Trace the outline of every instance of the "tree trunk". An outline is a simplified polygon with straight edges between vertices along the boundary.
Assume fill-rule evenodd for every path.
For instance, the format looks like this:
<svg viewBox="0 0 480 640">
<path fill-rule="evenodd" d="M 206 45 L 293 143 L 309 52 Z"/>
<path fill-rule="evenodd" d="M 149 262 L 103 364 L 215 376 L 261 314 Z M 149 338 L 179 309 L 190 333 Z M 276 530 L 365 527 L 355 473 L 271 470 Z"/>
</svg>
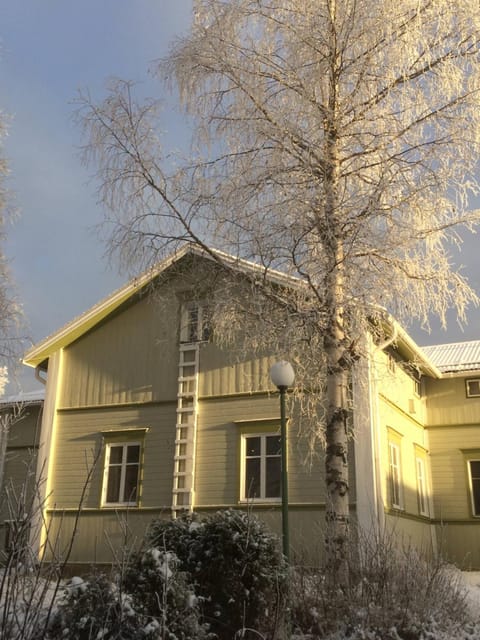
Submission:
<svg viewBox="0 0 480 640">
<path fill-rule="evenodd" d="M 329 48 L 330 54 L 327 116 L 325 120 L 325 154 L 326 166 L 324 178 L 325 207 L 324 216 L 323 242 L 328 262 L 326 281 L 326 291 L 329 320 L 324 341 L 327 369 L 327 404 L 325 472 L 326 480 L 326 536 L 325 545 L 327 576 L 331 583 L 343 589 L 348 586 L 349 492 L 348 476 L 347 403 L 347 364 L 345 360 L 344 291 L 344 254 L 341 234 L 342 222 L 339 216 L 338 194 L 340 167 L 338 151 L 338 92 L 339 62 L 336 28 L 336 0 L 329 0 L 330 29 L 329 34 Z"/>
</svg>

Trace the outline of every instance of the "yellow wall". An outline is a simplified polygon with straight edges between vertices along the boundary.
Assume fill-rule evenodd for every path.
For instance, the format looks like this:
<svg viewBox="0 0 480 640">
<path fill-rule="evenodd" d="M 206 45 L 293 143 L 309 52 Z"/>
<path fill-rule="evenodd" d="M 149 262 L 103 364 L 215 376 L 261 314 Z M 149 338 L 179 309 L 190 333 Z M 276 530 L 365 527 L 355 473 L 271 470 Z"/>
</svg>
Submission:
<svg viewBox="0 0 480 640">
<path fill-rule="evenodd" d="M 64 353 L 62 386 L 59 404 L 62 408 L 170 400 L 176 398 L 176 373 L 178 365 L 177 344 L 177 333 L 178 301 L 174 298 L 164 301 L 169 307 L 171 318 L 169 322 L 163 313 L 157 313 L 153 304 L 146 297 L 128 306 L 65 349 Z"/>
<path fill-rule="evenodd" d="M 125 440 L 129 437 L 128 430 L 146 428 L 143 466 L 144 472 L 142 486 L 141 505 L 163 509 L 171 506 L 175 417 L 176 407 L 175 403 L 165 403 L 122 407 L 107 409 L 59 410 L 57 417 L 55 451 L 53 466 L 54 478 L 52 484 L 53 492 L 49 500 L 49 506 L 54 505 L 58 508 L 74 508 L 78 506 L 89 468 L 97 455 L 98 460 L 90 485 L 86 493 L 84 506 L 90 508 L 100 507 L 103 472 L 104 449 L 102 432 L 108 432 L 114 430 L 125 430 Z"/>
<path fill-rule="evenodd" d="M 431 463 L 434 492 L 434 508 L 437 527 L 437 536 L 443 553 L 450 559 L 464 567 L 480 569 L 480 546 L 478 542 L 480 534 L 480 518 L 473 517 L 467 467 L 467 461 L 469 456 L 478 458 L 480 453 L 480 398 L 466 398 L 464 377 L 452 377 L 441 380 L 427 380 L 428 431 L 431 450 Z"/>
<path fill-rule="evenodd" d="M 428 434 L 424 426 L 426 414 L 424 392 L 419 395 L 411 373 L 398 360 L 396 354 L 394 367 L 388 353 L 379 352 L 375 353 L 375 385 L 378 396 L 377 414 L 378 434 L 376 443 L 380 476 L 380 489 L 384 505 L 387 528 L 406 544 L 410 542 L 423 549 L 432 546 L 431 516 L 433 508 L 431 503 L 432 485 L 430 480 L 429 447 Z M 401 482 L 401 509 L 394 507 L 392 501 L 390 474 L 389 441 L 398 445 L 400 454 Z M 421 513 L 418 496 L 418 485 L 416 461 L 417 457 L 424 459 L 427 489 L 428 517 Z"/>
</svg>

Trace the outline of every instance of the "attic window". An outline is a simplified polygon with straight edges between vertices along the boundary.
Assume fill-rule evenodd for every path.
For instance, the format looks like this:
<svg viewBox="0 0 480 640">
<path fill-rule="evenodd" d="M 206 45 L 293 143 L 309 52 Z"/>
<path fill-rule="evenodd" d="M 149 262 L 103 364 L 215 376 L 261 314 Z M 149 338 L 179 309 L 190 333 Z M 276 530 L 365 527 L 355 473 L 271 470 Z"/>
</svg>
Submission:
<svg viewBox="0 0 480 640">
<path fill-rule="evenodd" d="M 469 398 L 480 397 L 480 378 L 473 379 L 466 379 L 466 396 Z"/>
<path fill-rule="evenodd" d="M 205 307 L 197 302 L 189 302 L 182 305 L 180 339 L 182 343 L 192 343 L 202 341 L 208 341 L 210 334 L 210 330 L 207 321 Z"/>
</svg>

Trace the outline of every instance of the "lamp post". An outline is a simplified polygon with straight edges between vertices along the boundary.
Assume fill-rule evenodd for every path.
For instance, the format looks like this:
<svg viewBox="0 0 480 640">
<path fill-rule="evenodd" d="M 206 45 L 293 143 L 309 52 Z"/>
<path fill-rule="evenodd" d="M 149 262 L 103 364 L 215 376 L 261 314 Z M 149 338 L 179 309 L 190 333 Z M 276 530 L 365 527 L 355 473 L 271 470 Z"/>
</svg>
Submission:
<svg viewBox="0 0 480 640">
<path fill-rule="evenodd" d="M 282 539 L 283 553 L 287 561 L 289 561 L 289 536 L 288 513 L 288 481 L 287 458 L 287 434 L 286 417 L 285 398 L 286 390 L 293 385 L 295 375 L 292 365 L 286 361 L 279 361 L 272 366 L 270 372 L 271 381 L 278 388 L 280 395 L 281 438 L 282 448 L 281 466 L 282 466 L 281 486 L 282 502 Z"/>
</svg>

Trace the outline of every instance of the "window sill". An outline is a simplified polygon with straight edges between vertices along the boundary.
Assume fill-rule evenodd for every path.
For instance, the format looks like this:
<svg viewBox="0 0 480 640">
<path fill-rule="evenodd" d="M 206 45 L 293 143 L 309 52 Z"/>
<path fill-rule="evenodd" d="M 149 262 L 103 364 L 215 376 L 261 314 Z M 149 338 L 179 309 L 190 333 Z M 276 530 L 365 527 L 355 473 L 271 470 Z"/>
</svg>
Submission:
<svg viewBox="0 0 480 640">
<path fill-rule="evenodd" d="M 278 505 L 282 504 L 281 498 L 254 498 L 252 499 L 240 499 L 239 504 L 243 506 L 246 505 L 260 505 L 265 504 L 269 505 L 274 504 L 278 504 Z"/>
<path fill-rule="evenodd" d="M 134 508 L 138 508 L 141 506 L 137 503 L 109 503 L 107 504 L 103 504 L 101 505 L 101 509 L 119 509 Z"/>
</svg>

